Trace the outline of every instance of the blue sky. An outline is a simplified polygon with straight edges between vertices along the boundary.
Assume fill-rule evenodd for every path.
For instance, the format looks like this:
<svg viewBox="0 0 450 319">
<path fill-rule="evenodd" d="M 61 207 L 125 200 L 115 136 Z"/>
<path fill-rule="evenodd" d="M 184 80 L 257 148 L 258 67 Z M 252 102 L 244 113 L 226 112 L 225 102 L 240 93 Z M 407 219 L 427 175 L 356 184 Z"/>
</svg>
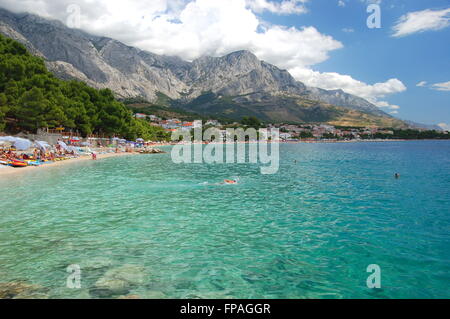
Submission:
<svg viewBox="0 0 450 319">
<path fill-rule="evenodd" d="M 340 89 L 367 99 L 387 112 L 400 118 L 428 124 L 438 124 L 450 130 L 450 0 L 174 0 L 39 0 L 0 0 L 0 7 L 17 12 L 25 11 L 61 21 L 71 27 L 82 29 L 91 33 L 110 37 L 131 45 L 159 54 L 176 55 L 187 60 L 192 60 L 204 55 L 220 56 L 238 50 L 246 49 L 252 51 L 259 58 L 287 70 L 298 80 L 308 85 L 329 89 Z M 366 21 L 370 14 L 366 10 L 369 4 L 379 4 L 381 15 L 381 28 L 368 29 Z"/>
<path fill-rule="evenodd" d="M 381 14 L 381 29 L 369 29 L 366 24 L 367 17 L 371 14 L 366 12 L 368 3 L 360 0 L 345 0 L 345 6 L 339 6 L 338 1 L 328 0 L 311 1 L 306 4 L 308 12 L 301 15 L 278 15 L 268 12 L 263 13 L 263 19 L 272 23 L 299 27 L 313 25 L 321 32 L 329 35 L 343 43 L 344 47 L 331 53 L 329 59 L 313 67 L 316 71 L 325 72 L 335 72 L 343 74 L 349 74 L 354 78 L 369 83 L 383 82 L 388 78 L 396 78 L 403 82 L 407 90 L 392 95 L 387 98 L 390 103 L 400 106 L 397 116 L 401 118 L 429 124 L 450 123 L 450 91 L 441 91 L 432 89 L 428 86 L 421 87 L 415 86 L 424 80 L 429 84 L 450 82 L 450 27 L 434 31 L 427 31 L 415 33 L 404 37 L 394 37 L 392 28 L 402 16 L 409 12 L 414 12 L 428 9 L 439 10 L 450 8 L 450 0 L 385 0 L 380 2 Z"/>
</svg>

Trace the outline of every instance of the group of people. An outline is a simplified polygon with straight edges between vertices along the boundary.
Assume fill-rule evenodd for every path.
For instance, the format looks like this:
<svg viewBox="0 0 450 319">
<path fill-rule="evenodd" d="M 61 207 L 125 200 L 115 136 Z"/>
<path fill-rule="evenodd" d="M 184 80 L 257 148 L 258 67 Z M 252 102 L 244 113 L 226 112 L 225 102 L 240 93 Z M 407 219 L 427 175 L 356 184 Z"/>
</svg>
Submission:
<svg viewBox="0 0 450 319">
<path fill-rule="evenodd" d="M 10 161 L 16 159 L 18 157 L 16 153 L 14 151 L 10 150 L 0 149 L 0 160 L 3 161 Z"/>
<path fill-rule="evenodd" d="M 33 155 L 32 155 L 25 153 L 17 153 L 19 152 L 12 150 L 14 149 L 0 149 L 0 160 L 5 161 L 15 161 L 37 159 L 46 157 L 44 156 L 46 155 L 36 149 L 34 150 Z"/>
<path fill-rule="evenodd" d="M 30 153 L 20 153 L 11 149 L 6 149 L 8 150 L 2 149 L 4 150 L 0 149 L 0 160 L 8 162 L 9 161 L 18 161 L 33 160 L 37 161 L 44 160 L 48 160 L 52 161 L 54 160 L 56 156 L 54 152 L 45 152 L 41 150 L 35 149 L 34 150 L 32 154 Z"/>
<path fill-rule="evenodd" d="M 0 149 L 0 161 L 4 162 L 17 161 L 55 161 L 55 159 L 70 156 L 74 156 L 76 155 L 74 151 L 69 151 L 65 150 L 58 144 L 53 148 L 46 150 L 38 148 L 34 148 L 32 151 L 26 152 L 19 152 L 13 149 L 15 148 Z"/>
</svg>

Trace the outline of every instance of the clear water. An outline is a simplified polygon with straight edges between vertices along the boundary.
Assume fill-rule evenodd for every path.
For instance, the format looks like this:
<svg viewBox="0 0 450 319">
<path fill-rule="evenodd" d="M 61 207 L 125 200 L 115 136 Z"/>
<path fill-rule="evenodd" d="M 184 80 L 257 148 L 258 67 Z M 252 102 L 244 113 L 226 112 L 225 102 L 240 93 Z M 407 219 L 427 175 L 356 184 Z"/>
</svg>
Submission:
<svg viewBox="0 0 450 319">
<path fill-rule="evenodd" d="M 144 296 L 149 292 L 161 293 L 170 298 L 450 298 L 450 143 L 445 141 L 421 142 L 281 145 L 281 170 L 275 175 L 260 175 L 258 166 L 246 164 L 224 165 L 174 165 L 168 155 L 148 155 L 112 158 L 96 162 L 84 162 L 0 179 L 0 281 L 25 280 L 47 287 L 51 298 L 97 297 L 92 290 L 93 283 L 109 269 L 127 264 L 139 265 L 145 268 L 145 282 L 134 287 L 129 293 Z M 67 265 L 82 264 L 97 258 L 105 259 L 111 264 L 106 268 L 82 272 L 82 290 L 66 289 Z M 382 274 L 382 289 L 371 290 L 366 285 L 368 264 L 379 264 Z M 239 176 L 240 185 L 220 185 L 221 180 Z M 396 171 L 402 175 L 397 181 L 393 176 Z"/>
</svg>

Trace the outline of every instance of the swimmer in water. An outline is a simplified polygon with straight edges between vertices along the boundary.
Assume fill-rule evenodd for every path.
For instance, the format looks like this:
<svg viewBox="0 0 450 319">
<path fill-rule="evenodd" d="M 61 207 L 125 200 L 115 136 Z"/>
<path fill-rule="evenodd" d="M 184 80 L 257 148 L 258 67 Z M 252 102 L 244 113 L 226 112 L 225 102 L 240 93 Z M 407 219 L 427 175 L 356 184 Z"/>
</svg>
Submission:
<svg viewBox="0 0 450 319">
<path fill-rule="evenodd" d="M 399 179 L 400 178 L 400 174 L 399 173 L 395 173 L 395 175 L 394 175 L 396 179 Z"/>
<path fill-rule="evenodd" d="M 225 179 L 224 182 L 226 184 L 237 184 L 237 181 L 235 180 L 231 180 Z"/>
</svg>

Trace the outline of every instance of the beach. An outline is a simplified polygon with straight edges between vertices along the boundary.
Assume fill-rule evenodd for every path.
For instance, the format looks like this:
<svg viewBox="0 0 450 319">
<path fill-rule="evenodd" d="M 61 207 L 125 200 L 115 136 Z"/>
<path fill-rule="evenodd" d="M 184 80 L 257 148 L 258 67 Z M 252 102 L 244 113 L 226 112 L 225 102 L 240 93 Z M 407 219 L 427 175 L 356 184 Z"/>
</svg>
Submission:
<svg viewBox="0 0 450 319">
<path fill-rule="evenodd" d="M 81 155 L 83 156 L 62 161 L 59 161 L 48 164 L 42 165 L 35 167 L 36 166 L 31 166 L 16 168 L 8 166 L 4 166 L 0 167 L 0 178 L 3 178 L 5 176 L 13 176 L 22 174 L 28 172 L 35 171 L 39 171 L 45 169 L 49 169 L 53 168 L 86 161 L 92 161 L 91 155 Z M 97 160 L 100 160 L 108 158 L 126 156 L 135 155 L 140 154 L 135 152 L 131 153 L 123 152 L 115 153 L 97 154 Z"/>
</svg>

